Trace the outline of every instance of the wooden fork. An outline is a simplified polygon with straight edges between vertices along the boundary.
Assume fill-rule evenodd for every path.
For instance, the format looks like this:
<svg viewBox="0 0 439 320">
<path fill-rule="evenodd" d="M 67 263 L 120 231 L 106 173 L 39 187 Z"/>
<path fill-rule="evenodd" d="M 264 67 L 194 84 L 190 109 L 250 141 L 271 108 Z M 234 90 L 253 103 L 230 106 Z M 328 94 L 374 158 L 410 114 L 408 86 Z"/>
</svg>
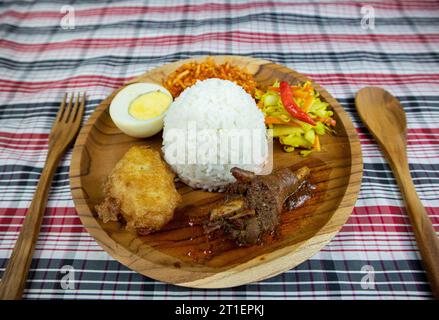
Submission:
<svg viewBox="0 0 439 320">
<path fill-rule="evenodd" d="M 15 246 L 10 259 L 4 272 L 0 284 L 0 299 L 6 300 L 21 299 L 25 285 L 28 271 L 32 260 L 33 253 L 40 229 L 43 217 L 52 179 L 61 158 L 67 148 L 76 136 L 79 130 L 85 107 L 85 92 L 82 96 L 78 93 L 74 102 L 74 95 L 71 95 L 67 104 L 67 93 L 65 95 L 58 112 L 49 136 L 49 142 L 48 155 L 35 193 L 31 204 L 26 215 L 25 219 Z"/>
</svg>

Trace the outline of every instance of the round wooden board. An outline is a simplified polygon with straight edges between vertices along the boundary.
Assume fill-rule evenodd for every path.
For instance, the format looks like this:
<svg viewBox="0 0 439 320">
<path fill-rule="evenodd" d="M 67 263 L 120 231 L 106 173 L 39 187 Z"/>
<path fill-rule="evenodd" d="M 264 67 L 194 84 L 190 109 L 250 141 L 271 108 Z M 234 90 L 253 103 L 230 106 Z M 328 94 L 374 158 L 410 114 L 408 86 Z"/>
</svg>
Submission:
<svg viewBox="0 0 439 320">
<path fill-rule="evenodd" d="M 221 237 L 208 240 L 203 234 L 202 228 L 197 221 L 207 213 L 211 204 L 222 198 L 222 194 L 195 190 L 178 183 L 177 187 L 184 200 L 176 211 L 174 219 L 162 231 L 142 237 L 127 231 L 117 222 L 103 223 L 95 216 L 94 206 L 103 199 L 102 186 L 111 170 L 129 147 L 135 144 L 146 144 L 160 151 L 161 145 L 161 133 L 150 139 L 136 139 L 127 136 L 117 129 L 109 116 L 108 107 L 117 90 L 99 105 L 79 134 L 74 149 L 70 172 L 73 199 L 80 218 L 86 229 L 111 256 L 131 269 L 151 278 L 182 286 L 198 288 L 223 288 L 241 285 L 271 277 L 295 267 L 315 254 L 332 239 L 349 217 L 355 203 L 360 187 L 363 167 L 359 139 L 350 118 L 336 100 L 319 85 L 314 83 L 316 89 L 333 108 L 337 122 L 336 135 L 326 135 L 321 139 L 322 151 L 313 153 L 307 158 L 300 157 L 297 153 L 285 153 L 275 142 L 273 154 L 275 167 L 298 167 L 305 165 L 311 168 L 312 181 L 316 186 L 315 196 L 304 206 L 291 212 L 283 213 L 278 237 L 263 244 L 246 248 L 237 246 Z M 228 62 L 248 69 L 261 86 L 271 85 L 274 80 L 285 80 L 292 83 L 310 80 L 305 76 L 283 66 L 264 60 L 238 56 L 214 56 L 216 63 Z M 189 59 L 168 64 L 150 71 L 131 82 L 154 82 L 160 84 L 167 75 Z"/>
</svg>

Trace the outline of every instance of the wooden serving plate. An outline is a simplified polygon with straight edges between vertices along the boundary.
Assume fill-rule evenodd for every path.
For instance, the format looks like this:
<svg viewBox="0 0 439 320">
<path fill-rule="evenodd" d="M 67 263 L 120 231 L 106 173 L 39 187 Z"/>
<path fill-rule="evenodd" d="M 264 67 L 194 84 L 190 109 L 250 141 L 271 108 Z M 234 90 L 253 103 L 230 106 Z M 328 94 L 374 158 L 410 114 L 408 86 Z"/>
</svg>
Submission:
<svg viewBox="0 0 439 320">
<path fill-rule="evenodd" d="M 279 233 L 275 238 L 269 238 L 265 244 L 248 247 L 238 247 L 233 243 L 220 237 L 213 239 L 207 239 L 200 224 L 212 205 L 224 196 L 219 193 L 210 193 L 192 189 L 178 182 L 177 187 L 184 200 L 176 211 L 174 219 L 161 231 L 148 236 L 141 236 L 127 231 L 118 222 L 102 223 L 95 215 L 94 206 L 103 199 L 102 186 L 111 170 L 129 147 L 135 144 L 148 144 L 160 151 L 161 145 L 161 133 L 150 139 L 135 139 L 124 134 L 115 127 L 109 115 L 108 107 L 117 90 L 99 105 L 79 134 L 74 149 L 70 172 L 73 199 L 80 218 L 86 229 L 111 256 L 131 269 L 154 279 L 182 286 L 198 288 L 220 288 L 236 286 L 268 278 L 291 269 L 314 255 L 330 241 L 347 220 L 354 206 L 360 187 L 362 175 L 362 160 L 359 139 L 350 118 L 336 100 L 319 85 L 313 84 L 321 97 L 332 106 L 337 123 L 335 135 L 326 135 L 321 139 L 322 151 L 313 153 L 307 158 L 300 157 L 297 153 L 284 153 L 276 142 L 273 153 L 274 167 L 298 167 L 305 165 L 311 168 L 312 183 L 316 185 L 315 195 L 304 207 L 282 214 Z M 284 80 L 293 83 L 310 80 L 305 76 L 283 66 L 265 60 L 236 56 L 214 56 L 216 63 L 228 62 L 247 69 L 262 86 L 271 85 L 274 80 Z M 176 62 L 154 69 L 131 82 L 155 82 L 160 84 L 167 75 L 188 60 Z"/>
</svg>

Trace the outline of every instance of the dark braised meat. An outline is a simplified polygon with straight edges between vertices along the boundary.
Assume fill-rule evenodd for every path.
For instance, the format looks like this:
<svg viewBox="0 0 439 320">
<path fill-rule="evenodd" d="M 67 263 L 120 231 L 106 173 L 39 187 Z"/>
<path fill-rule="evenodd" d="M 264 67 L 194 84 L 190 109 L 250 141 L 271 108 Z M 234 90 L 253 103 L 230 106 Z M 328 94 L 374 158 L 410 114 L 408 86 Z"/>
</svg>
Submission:
<svg viewBox="0 0 439 320">
<path fill-rule="evenodd" d="M 261 242 L 263 235 L 274 231 L 279 224 L 279 215 L 283 210 L 285 202 L 288 198 L 294 197 L 294 193 L 303 188 L 309 186 L 308 178 L 310 171 L 308 167 L 303 167 L 296 171 L 293 171 L 287 168 L 279 169 L 274 171 L 269 175 L 264 175 L 258 176 L 251 172 L 234 167 L 231 171 L 237 182 L 229 185 L 226 189 L 226 195 L 224 203 L 210 211 L 209 221 L 206 226 L 206 231 L 209 233 L 219 230 L 223 230 L 226 236 L 230 239 L 234 240 L 240 245 L 252 245 Z M 304 193 L 309 193 L 306 189 Z"/>
</svg>

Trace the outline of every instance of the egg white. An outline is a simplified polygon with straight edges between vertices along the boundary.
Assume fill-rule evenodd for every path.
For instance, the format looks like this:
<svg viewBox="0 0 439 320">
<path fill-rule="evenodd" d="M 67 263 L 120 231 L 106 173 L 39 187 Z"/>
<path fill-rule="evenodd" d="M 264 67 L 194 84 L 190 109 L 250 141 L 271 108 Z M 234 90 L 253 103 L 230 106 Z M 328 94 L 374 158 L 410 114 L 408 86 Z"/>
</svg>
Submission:
<svg viewBox="0 0 439 320">
<path fill-rule="evenodd" d="M 171 97 L 171 103 L 172 101 L 172 96 L 169 91 L 160 85 L 149 83 L 136 83 L 127 86 L 119 91 L 113 99 L 109 109 L 111 118 L 115 124 L 121 131 L 130 136 L 138 138 L 144 138 L 152 136 L 159 132 L 163 127 L 163 119 L 167 111 L 156 117 L 146 120 L 140 120 L 133 117 L 129 112 L 129 108 L 132 102 L 141 95 L 154 91 L 159 91 Z"/>
</svg>

